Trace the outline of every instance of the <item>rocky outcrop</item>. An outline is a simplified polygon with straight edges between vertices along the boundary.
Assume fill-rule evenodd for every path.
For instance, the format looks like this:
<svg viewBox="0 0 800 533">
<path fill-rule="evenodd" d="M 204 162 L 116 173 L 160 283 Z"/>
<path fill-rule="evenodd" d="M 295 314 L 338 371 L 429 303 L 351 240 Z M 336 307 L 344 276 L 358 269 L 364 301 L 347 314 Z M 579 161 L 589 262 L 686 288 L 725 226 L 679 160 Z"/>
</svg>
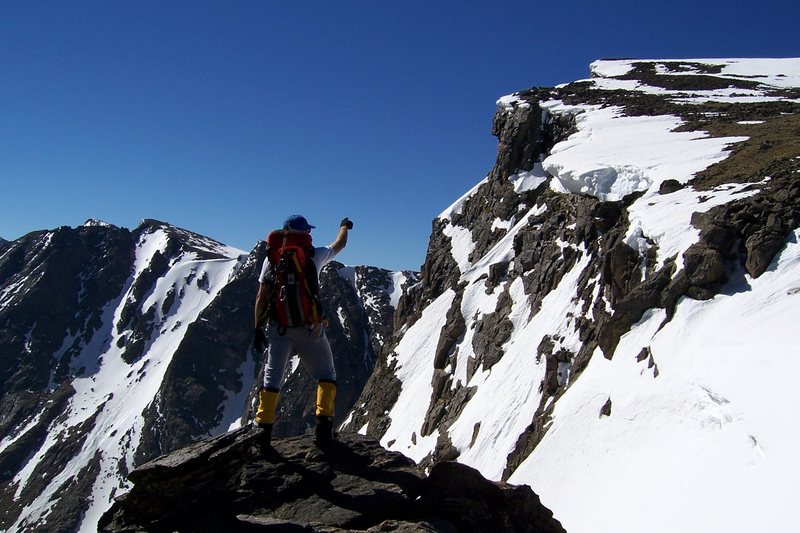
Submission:
<svg viewBox="0 0 800 533">
<path fill-rule="evenodd" d="M 411 461 L 399 454 L 386 451 L 370 438 L 352 434 L 344 435 L 329 448 L 317 449 L 308 436 L 274 440 L 272 448 L 264 449 L 257 446 L 258 429 L 240 429 L 215 438 L 197 443 L 139 467 L 129 475 L 134 484 L 130 492 L 120 497 L 100 521 L 99 530 L 105 532 L 162 531 L 472 531 L 563 532 L 563 528 L 530 488 L 486 481 L 476 470 L 456 463 L 444 462 L 433 468 L 428 475 Z"/>
<path fill-rule="evenodd" d="M 618 80 L 633 80 L 669 91 L 702 91 L 733 87 L 773 95 L 773 101 L 734 103 L 697 102 L 687 105 L 655 91 L 600 89 L 586 80 L 554 88 L 533 88 L 500 101 L 491 128 L 499 143 L 496 160 L 486 179 L 434 221 L 421 281 L 402 304 L 404 313 L 396 315 L 395 336 L 388 343 L 346 428 L 365 430 L 380 439 L 392 424 L 390 415 L 403 387 L 395 374 L 396 349 L 404 335 L 420 335 L 413 329 L 428 304 L 450 290 L 455 295 L 434 351 L 416 358 L 428 361 L 432 394 L 419 429 L 420 436 L 439 434 L 436 446 L 427 459 L 430 464 L 459 457 L 447 433 L 475 392 L 468 384 L 475 375 L 491 373 L 507 352 L 515 327 L 511 312 L 535 317 L 548 297 L 578 265 L 582 266 L 572 293 L 573 308 L 565 310 L 566 333 L 549 332 L 528 350 L 535 352 L 529 364 L 543 366 L 538 390 L 541 400 L 506 463 L 506 477 L 535 449 L 548 428 L 553 405 L 579 377 L 597 348 L 610 360 L 623 336 L 652 309 L 664 309 L 668 322 L 681 298 L 710 299 L 721 291 L 746 287 L 745 274 L 755 278 L 766 271 L 792 231 L 800 226 L 800 154 L 798 89 L 766 87 L 753 80 L 718 75 L 721 67 L 687 62 L 640 62 Z M 664 178 L 656 191 L 666 198 L 690 189 L 708 193 L 701 203 L 732 184 L 745 184 L 739 198 L 710 209 L 698 209 L 690 219 L 700 238 L 680 255 L 660 261 L 658 243 L 646 235 L 630 235 L 629 208 L 643 196 L 644 190 L 608 202 L 578 191 L 567 195 L 552 184 L 557 179 L 537 167 L 556 145 L 577 131 L 578 110 L 552 114 L 546 102 L 570 105 L 613 106 L 628 117 L 671 115 L 682 119 L 678 132 L 708 132 L 709 136 L 748 139 L 731 146 L 730 156 L 698 173 L 688 183 Z M 479 279 L 486 294 L 496 298 L 494 309 L 485 307 L 473 315 L 462 314 L 467 293 L 474 294 L 474 272 L 483 272 Z M 528 309 L 522 310 L 509 291 L 522 284 Z M 536 186 L 521 186 L 525 174 L 537 177 Z M 458 360 L 466 361 L 466 372 L 453 372 Z M 479 435 L 481 422 L 476 420 L 474 435 Z M 513 243 L 503 240 L 513 231 Z"/>
</svg>

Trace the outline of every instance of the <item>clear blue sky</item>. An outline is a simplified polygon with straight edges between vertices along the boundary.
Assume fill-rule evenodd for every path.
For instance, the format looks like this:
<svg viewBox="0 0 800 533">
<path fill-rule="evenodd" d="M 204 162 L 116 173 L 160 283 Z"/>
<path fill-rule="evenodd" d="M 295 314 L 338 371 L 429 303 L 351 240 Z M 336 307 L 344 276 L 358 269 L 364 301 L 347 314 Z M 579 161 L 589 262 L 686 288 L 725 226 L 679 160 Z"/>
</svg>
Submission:
<svg viewBox="0 0 800 533">
<path fill-rule="evenodd" d="M 547 86 L 588 77 L 589 62 L 608 57 L 792 57 L 800 55 L 798 2 L 685 2 L 506 2 L 253 1 L 222 2 L 124 1 L 84 2 L 3 1 L 0 5 L 0 236 L 12 240 L 34 230 L 81 224 L 90 217 L 133 229 L 142 218 L 157 218 L 248 250 L 288 214 L 303 213 L 316 227 L 315 242 L 330 243 L 344 215 L 356 222 L 349 246 L 339 259 L 348 264 L 368 264 L 394 269 L 418 269 L 423 262 L 433 218 L 487 174 L 494 162 L 497 141 L 490 133 L 496 99 L 531 86 Z"/>
</svg>

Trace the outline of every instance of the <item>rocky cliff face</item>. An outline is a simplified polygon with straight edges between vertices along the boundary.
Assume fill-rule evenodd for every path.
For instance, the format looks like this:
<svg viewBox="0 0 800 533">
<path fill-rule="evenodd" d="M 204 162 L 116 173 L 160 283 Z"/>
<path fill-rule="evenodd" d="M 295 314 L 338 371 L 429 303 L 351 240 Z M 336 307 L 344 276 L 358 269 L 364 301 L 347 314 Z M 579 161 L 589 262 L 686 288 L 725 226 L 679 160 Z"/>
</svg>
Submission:
<svg viewBox="0 0 800 533">
<path fill-rule="evenodd" d="M 429 465 L 452 459 L 477 466 L 491 479 L 508 479 L 535 451 L 553 425 L 555 409 L 594 358 L 629 357 L 617 347 L 633 326 L 659 315 L 662 328 L 686 299 L 709 300 L 763 275 L 800 225 L 800 118 L 799 89 L 782 79 L 751 73 L 728 74 L 729 62 L 597 62 L 595 78 L 552 88 L 531 89 L 501 100 L 491 128 L 499 141 L 497 160 L 489 175 L 435 220 L 420 285 L 404 297 L 393 338 L 388 342 L 347 427 L 381 439 L 381 443 Z M 658 356 L 646 343 L 633 354 L 648 376 L 659 377 Z M 674 222 L 670 231 L 654 230 L 659 213 Z M 648 142 L 644 128 L 657 119 L 665 122 Z M 598 416 L 609 416 L 612 402 L 598 390 L 606 403 L 596 409 Z M 689 154 L 693 145 L 709 151 L 700 158 Z"/>
<path fill-rule="evenodd" d="M 440 463 L 428 474 L 400 454 L 388 452 L 372 439 L 351 434 L 324 451 L 314 447 L 309 436 L 276 440 L 272 448 L 263 453 L 254 445 L 259 431 L 245 428 L 198 443 L 142 466 L 130 474 L 134 488 L 119 499 L 100 521 L 98 530 L 108 532 L 139 531 L 410 531 L 507 531 L 539 533 L 559 533 L 565 531 L 529 488 L 489 482 L 474 469 L 455 463 Z"/>
<path fill-rule="evenodd" d="M 133 473 L 134 489 L 102 522 L 108 530 L 178 528 L 175 498 L 213 527 L 324 529 L 464 529 L 461 519 L 512 524 L 507 514 L 490 514 L 518 490 L 503 484 L 469 490 L 469 499 L 451 491 L 478 478 L 452 463 L 472 466 L 488 479 L 531 486 L 569 531 L 688 530 L 711 524 L 718 529 L 779 529 L 793 505 L 798 467 L 790 406 L 799 401 L 791 327 L 797 320 L 800 264 L 800 60 L 602 61 L 593 64 L 593 78 L 554 88 L 532 89 L 501 99 L 491 128 L 499 140 L 498 157 L 488 175 L 435 219 L 421 278 L 335 265 L 323 275 L 332 340 L 342 380 L 369 377 L 362 394 L 341 392 L 339 406 L 356 401 L 342 428 L 345 456 L 323 456 L 303 438 L 278 440 L 279 459 L 247 458 L 251 434 L 243 428 Z M 250 416 L 240 408 L 251 403 L 260 365 L 248 353 L 250 315 L 261 248 L 242 256 L 206 239 L 151 221 L 132 232 L 99 226 L 37 233 L 0 248 L 0 298 L 2 402 L 0 406 L 0 527 L 69 529 L 98 520 L 108 498 L 131 486 L 122 476 L 155 455 L 239 425 Z M 288 378 L 276 435 L 300 434 L 310 422 L 311 386 L 299 371 Z M 375 440 L 432 472 L 433 492 L 445 495 L 428 503 L 417 466 L 376 449 Z M 254 501 L 254 493 L 284 488 L 315 511 L 304 517 L 290 500 Z M 209 503 L 194 487 L 206 488 L 226 509 L 218 524 L 195 506 Z M 231 474 L 211 488 L 197 462 Z M 383 516 L 368 509 L 395 501 L 403 513 Z M 152 515 L 151 505 L 163 511 L 163 522 Z M 524 524 L 539 524 L 536 518 L 526 512 Z"/>
<path fill-rule="evenodd" d="M 90 528 L 115 495 L 129 486 L 125 477 L 136 465 L 200 439 L 246 423 L 252 416 L 251 408 L 262 360 L 251 352 L 252 314 L 259 270 L 265 254 L 262 242 L 249 255 L 188 231 L 147 219 L 133 231 L 90 220 L 84 227 L 35 232 L 3 246 L 0 258 L 0 422 L 0 528 L 76 530 L 81 524 Z M 414 273 L 394 274 L 380 269 L 332 264 L 324 272 L 320 291 L 332 324 L 328 331 L 340 376 L 339 419 L 343 418 L 359 394 L 372 368 L 375 354 L 391 331 L 390 295 L 414 281 Z M 278 435 L 302 434 L 313 415 L 313 388 L 302 370 L 290 375 L 283 396 Z"/>
</svg>

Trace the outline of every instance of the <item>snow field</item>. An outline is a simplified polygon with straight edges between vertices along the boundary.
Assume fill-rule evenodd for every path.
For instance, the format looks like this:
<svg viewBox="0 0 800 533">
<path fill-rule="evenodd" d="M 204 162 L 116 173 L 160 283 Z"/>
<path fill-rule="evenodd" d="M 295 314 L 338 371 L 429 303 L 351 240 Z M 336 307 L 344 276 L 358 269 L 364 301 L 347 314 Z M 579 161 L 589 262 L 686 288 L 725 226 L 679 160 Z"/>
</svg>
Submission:
<svg viewBox="0 0 800 533">
<path fill-rule="evenodd" d="M 662 65 L 666 63 L 679 63 L 683 64 L 694 63 L 722 67 L 719 76 L 752 81 L 778 88 L 787 88 L 800 86 L 800 62 L 795 58 L 749 58 L 707 59 L 671 59 L 649 60 L 644 59 L 630 60 L 601 60 L 591 63 L 590 68 L 593 77 L 591 81 L 599 81 L 605 78 L 611 78 L 625 75 L 633 69 L 636 62 L 658 62 L 656 73 L 674 75 L 690 75 L 703 74 L 698 69 L 688 67 L 680 71 L 670 71 Z M 613 80 L 617 81 L 634 81 L 632 80 Z"/>
<path fill-rule="evenodd" d="M 616 201 L 633 192 L 656 190 L 665 179 L 674 179 L 684 184 L 698 172 L 727 157 L 729 144 L 746 140 L 746 137 L 713 138 L 702 132 L 679 132 L 673 131 L 683 123 L 679 118 L 671 116 L 655 116 L 633 117 L 622 116 L 622 108 L 593 106 L 567 106 L 558 101 L 552 101 L 541 104 L 551 113 L 575 113 L 578 131 L 565 140 L 556 144 L 542 163 L 544 170 L 556 177 L 550 184 L 556 192 L 588 194 L 604 201 Z"/>
<path fill-rule="evenodd" d="M 241 252 L 236 250 L 235 258 L 198 262 L 193 254 L 187 254 L 174 263 L 165 277 L 160 279 L 140 305 L 143 311 L 155 305 L 157 326 L 142 356 L 131 365 L 122 360 L 123 348 L 117 347 L 117 341 L 128 332 L 117 333 L 114 325 L 119 322 L 123 307 L 132 299 L 130 292 L 133 282 L 148 266 L 155 253 L 166 249 L 168 236 L 162 229 L 141 235 L 137 248 L 134 271 L 118 299 L 108 303 L 103 313 L 103 324 L 71 364 L 73 371 L 82 367 L 87 370 L 72 381 L 75 392 L 63 416 L 53 421 L 46 441 L 14 479 L 18 485 L 18 495 L 46 453 L 58 443 L 59 436 L 70 432 L 92 417 L 96 417 L 79 452 L 61 472 L 53 473 L 47 489 L 28 506 L 12 529 L 20 529 L 46 518 L 52 500 L 64 484 L 77 475 L 97 456 L 100 462 L 100 473 L 97 477 L 81 529 L 85 531 L 95 531 L 97 521 L 110 504 L 113 497 L 128 488 L 128 482 L 118 472 L 120 461 L 132 469 L 134 454 L 139 442 L 143 425 L 142 413 L 155 401 L 169 362 L 189 326 L 215 297 L 238 267 Z M 182 292 L 183 298 L 176 298 L 171 308 L 162 314 L 162 306 L 170 289 Z M 209 283 L 200 288 L 195 281 L 206 276 Z"/>
<path fill-rule="evenodd" d="M 391 424 L 380 441 L 382 445 L 388 449 L 399 451 L 419 463 L 435 446 L 438 435 L 438 430 L 429 436 L 421 437 L 421 429 L 432 395 L 433 359 L 441 330 L 445 323 L 447 313 L 456 294 L 449 289 L 427 307 L 418 321 L 403 337 L 394 352 L 394 359 L 390 355 L 389 366 L 396 362 L 396 376 L 402 381 L 402 389 L 396 402 L 388 414 Z"/>
<path fill-rule="evenodd" d="M 531 485 L 568 531 L 792 531 L 800 515 L 793 498 L 800 487 L 800 460 L 795 452 L 800 433 L 792 409 L 800 399 L 794 380 L 800 369 L 800 358 L 787 332 L 800 318 L 800 247 L 796 234 L 769 272 L 709 301 L 681 300 L 674 318 L 659 331 L 665 312 L 652 310 L 623 338 L 610 362 L 598 350 L 579 379 L 556 404 L 552 426 L 532 455 L 518 468 L 509 481 Z M 646 347 L 650 349 L 658 369 L 658 375 L 636 356 Z M 610 416 L 600 416 L 600 409 L 610 397 L 612 403 Z"/>
<path fill-rule="evenodd" d="M 800 431 L 790 410 L 800 399 L 793 382 L 800 365 L 791 335 L 800 313 L 800 247 L 797 232 L 768 273 L 727 289 L 708 302 L 681 300 L 675 316 L 666 326 L 664 310 L 652 309 L 621 340 L 611 361 L 597 349 L 583 373 L 557 401 L 547 434 L 536 449 L 511 476 L 510 482 L 531 485 L 569 532 L 656 531 L 792 531 L 800 513 L 792 498 L 800 486 L 800 462 L 795 451 Z M 509 178 L 518 193 L 540 186 L 546 172 L 555 175 L 550 188 L 562 194 L 585 194 L 613 202 L 632 192 L 644 192 L 628 209 L 630 225 L 625 242 L 644 255 L 648 247 L 658 245 L 657 268 L 674 258 L 679 272 L 683 254 L 698 238 L 699 232 L 691 226 L 691 215 L 760 192 L 735 183 L 699 193 L 687 187 L 665 196 L 657 193 L 662 182 L 670 178 L 686 185 L 696 174 L 727 157 L 731 146 L 747 137 L 713 138 L 702 132 L 677 132 L 682 120 L 674 116 L 626 117 L 614 107 L 570 106 L 553 100 L 542 104 L 549 114 L 574 113 L 578 131 L 560 144 L 532 172 L 521 172 Z M 589 259 L 585 256 L 546 299 L 536 316 L 529 316 L 520 282 L 511 285 L 513 331 L 502 359 L 489 370 L 480 368 L 466 384 L 466 364 L 471 355 L 474 322 L 493 310 L 502 285 L 486 296 L 483 283 L 474 283 L 497 260 L 513 260 L 509 241 L 499 244 L 471 265 L 467 258 L 474 248 L 469 228 L 457 227 L 450 222 L 485 179 L 441 214 L 464 282 L 468 281 L 461 304 L 468 330 L 457 348 L 455 368 L 447 368 L 457 382 L 478 388 L 448 432 L 461 454 L 458 461 L 477 467 L 488 478 L 499 479 L 505 467 L 505 459 L 542 398 L 538 388 L 544 375 L 544 363 L 535 362 L 536 348 L 545 334 L 563 336 L 559 345 L 576 352 L 581 345 L 568 314 L 581 304 L 574 301 L 578 276 Z M 682 60 L 722 65 L 722 75 L 758 81 L 773 87 L 800 87 L 800 60 Z M 628 80 L 594 78 L 596 88 L 634 90 L 665 95 L 685 104 L 708 102 L 767 102 L 781 99 L 761 90 L 726 89 L 678 93 Z M 424 380 L 407 372 L 400 378 L 418 385 L 429 384 L 435 339 L 403 354 L 405 369 L 417 367 Z M 390 433 L 411 430 L 425 418 L 430 387 L 421 392 L 415 420 L 393 418 Z M 594 75 L 619 76 L 631 70 L 632 61 L 599 61 L 592 65 Z M 405 336 L 429 338 L 438 334 L 439 322 L 432 320 L 415 324 Z M 416 458 L 424 457 L 434 444 L 427 442 L 394 447 Z M 527 221 L 495 221 L 493 226 L 508 229 L 510 239 Z M 498 100 L 499 108 L 511 109 L 522 101 L 514 95 Z M 570 383 L 569 366 L 564 365 L 560 379 Z M 597 287 L 592 299 L 602 298 Z M 601 413 L 609 401 L 609 415 Z"/>
</svg>

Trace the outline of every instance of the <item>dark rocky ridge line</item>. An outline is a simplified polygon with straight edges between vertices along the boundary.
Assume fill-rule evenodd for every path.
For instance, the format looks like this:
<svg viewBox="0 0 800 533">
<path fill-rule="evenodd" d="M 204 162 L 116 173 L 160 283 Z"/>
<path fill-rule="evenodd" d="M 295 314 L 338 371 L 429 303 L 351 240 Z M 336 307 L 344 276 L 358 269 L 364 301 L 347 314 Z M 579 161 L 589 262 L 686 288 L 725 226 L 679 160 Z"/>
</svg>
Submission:
<svg viewBox="0 0 800 533">
<path fill-rule="evenodd" d="M 565 531 L 529 487 L 489 482 L 474 469 L 455 463 L 442 462 L 427 474 L 410 460 L 397 453 L 388 452 L 372 439 L 354 434 L 343 435 L 330 448 L 320 449 L 314 446 L 309 435 L 275 440 L 274 448 L 263 451 L 256 445 L 259 430 L 245 428 L 197 443 L 141 466 L 129 474 L 134 486 L 130 492 L 120 497 L 100 521 L 99 530 L 107 533 L 192 531 L 199 532 L 236 531 L 424 531 L 451 532 L 455 531 L 557 533 Z"/>
</svg>

